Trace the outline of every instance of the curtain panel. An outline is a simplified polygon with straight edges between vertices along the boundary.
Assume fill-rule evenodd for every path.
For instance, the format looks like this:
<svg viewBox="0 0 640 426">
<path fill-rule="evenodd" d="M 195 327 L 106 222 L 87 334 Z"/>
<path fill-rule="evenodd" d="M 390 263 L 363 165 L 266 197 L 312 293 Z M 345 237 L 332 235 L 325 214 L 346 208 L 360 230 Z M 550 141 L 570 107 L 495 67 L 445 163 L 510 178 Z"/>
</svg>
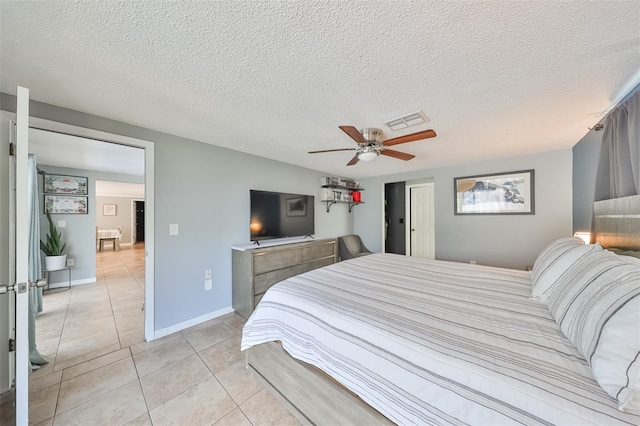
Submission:
<svg viewBox="0 0 640 426">
<path fill-rule="evenodd" d="M 640 194 L 640 90 L 629 99 L 610 113 L 605 119 L 601 151 L 596 177 L 595 194 L 594 200 L 597 201 Z"/>
</svg>

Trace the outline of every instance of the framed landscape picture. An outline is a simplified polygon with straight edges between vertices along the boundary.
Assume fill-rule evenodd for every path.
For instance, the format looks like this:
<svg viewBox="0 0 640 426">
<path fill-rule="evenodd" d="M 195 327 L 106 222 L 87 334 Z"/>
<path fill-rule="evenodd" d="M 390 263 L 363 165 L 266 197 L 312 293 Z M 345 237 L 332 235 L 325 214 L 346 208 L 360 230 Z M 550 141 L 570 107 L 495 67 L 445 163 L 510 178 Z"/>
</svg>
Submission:
<svg viewBox="0 0 640 426">
<path fill-rule="evenodd" d="M 66 175 L 44 174 L 44 193 L 75 195 L 88 195 L 88 177 L 70 176 Z"/>
<path fill-rule="evenodd" d="M 287 207 L 286 216 L 306 216 L 307 201 L 306 197 L 302 197 L 298 198 L 293 198 L 286 200 L 286 209 Z"/>
<path fill-rule="evenodd" d="M 519 171 L 454 178 L 454 215 L 462 215 L 527 214 L 535 214 L 534 191 L 534 170 Z"/>
<path fill-rule="evenodd" d="M 51 214 L 88 214 L 88 197 L 59 195 L 44 195 L 44 201 L 45 213 L 48 212 Z"/>
</svg>

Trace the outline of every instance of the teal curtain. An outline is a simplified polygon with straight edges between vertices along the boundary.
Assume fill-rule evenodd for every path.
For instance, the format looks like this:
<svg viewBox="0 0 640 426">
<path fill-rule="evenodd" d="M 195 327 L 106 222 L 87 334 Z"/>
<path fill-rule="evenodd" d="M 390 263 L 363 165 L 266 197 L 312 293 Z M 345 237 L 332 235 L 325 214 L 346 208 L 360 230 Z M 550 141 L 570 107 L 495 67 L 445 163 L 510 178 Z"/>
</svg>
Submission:
<svg viewBox="0 0 640 426">
<path fill-rule="evenodd" d="M 40 250 L 40 217 L 37 176 L 37 160 L 34 154 L 28 155 L 28 196 L 29 210 L 28 212 L 30 225 L 29 228 L 29 282 L 36 282 L 42 278 L 42 272 Z M 40 365 L 50 362 L 39 353 L 36 347 L 36 323 L 35 318 L 43 310 L 42 292 L 41 288 L 34 287 L 29 289 L 29 338 L 30 360 L 33 369 L 38 369 Z"/>
</svg>

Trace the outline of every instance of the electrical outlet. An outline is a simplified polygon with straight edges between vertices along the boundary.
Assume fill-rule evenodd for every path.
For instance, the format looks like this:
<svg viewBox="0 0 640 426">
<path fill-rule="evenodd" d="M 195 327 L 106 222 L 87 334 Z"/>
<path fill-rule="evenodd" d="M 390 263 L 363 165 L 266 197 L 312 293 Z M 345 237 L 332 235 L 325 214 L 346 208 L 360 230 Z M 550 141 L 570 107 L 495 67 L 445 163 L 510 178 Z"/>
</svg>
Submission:
<svg viewBox="0 0 640 426">
<path fill-rule="evenodd" d="M 57 226 L 60 228 L 62 228 L 66 227 L 66 221 L 64 220 L 58 220 L 57 222 Z"/>
<path fill-rule="evenodd" d="M 205 279 L 211 279 L 212 277 L 212 271 L 211 269 L 207 269 L 206 271 L 205 269 Z"/>
<path fill-rule="evenodd" d="M 74 266 L 75 264 L 75 259 L 73 258 L 67 258 L 66 262 L 66 266 L 71 267 L 69 266 Z"/>
<path fill-rule="evenodd" d="M 211 279 L 207 279 L 206 281 L 205 279 L 205 291 L 208 291 L 212 289 L 212 281 Z"/>
<path fill-rule="evenodd" d="M 170 224 L 170 235 L 178 235 L 179 233 L 179 225 L 177 224 Z"/>
</svg>

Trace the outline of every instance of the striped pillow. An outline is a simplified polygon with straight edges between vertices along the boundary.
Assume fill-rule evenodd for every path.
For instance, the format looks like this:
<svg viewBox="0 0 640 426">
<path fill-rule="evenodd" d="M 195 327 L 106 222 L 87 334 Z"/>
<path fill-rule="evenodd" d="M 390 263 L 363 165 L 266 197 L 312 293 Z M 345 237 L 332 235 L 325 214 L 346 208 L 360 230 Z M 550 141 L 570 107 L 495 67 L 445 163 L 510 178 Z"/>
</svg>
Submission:
<svg viewBox="0 0 640 426">
<path fill-rule="evenodd" d="M 545 302 L 547 297 L 546 293 L 556 282 L 565 271 L 579 258 L 585 254 L 594 250 L 598 251 L 602 250 L 599 244 L 593 245 L 585 245 L 583 240 L 577 237 L 570 237 L 557 240 L 552 243 L 543 250 L 535 261 L 531 276 L 532 286 L 532 299 Z"/>
<path fill-rule="evenodd" d="M 626 412 L 640 410 L 640 267 L 634 262 L 629 262 L 608 251 L 595 251 L 582 256 L 562 275 L 548 293 L 548 308 L 563 332 L 585 358 L 591 367 L 594 377 L 604 391 L 617 400 L 619 409 Z"/>
</svg>

